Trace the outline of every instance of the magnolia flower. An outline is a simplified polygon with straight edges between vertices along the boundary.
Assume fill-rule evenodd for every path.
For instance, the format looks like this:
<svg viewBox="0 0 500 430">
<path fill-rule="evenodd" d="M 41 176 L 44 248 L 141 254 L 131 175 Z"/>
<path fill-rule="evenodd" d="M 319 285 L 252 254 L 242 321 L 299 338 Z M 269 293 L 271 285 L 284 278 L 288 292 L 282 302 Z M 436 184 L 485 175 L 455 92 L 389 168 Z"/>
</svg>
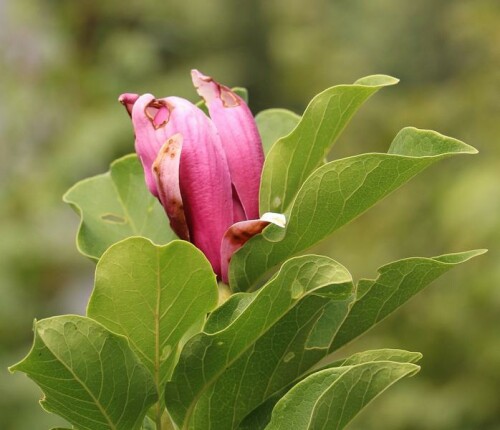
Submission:
<svg viewBox="0 0 500 430">
<path fill-rule="evenodd" d="M 258 195 L 264 156 L 260 137 L 253 117 L 246 103 L 229 88 L 219 84 L 211 78 L 193 69 L 192 79 L 198 93 L 205 101 L 210 117 L 199 108 L 187 100 L 172 96 L 158 99 L 150 94 L 139 95 L 130 93 L 122 94 L 119 99 L 131 117 L 135 133 L 135 148 L 144 169 L 146 184 L 152 194 L 156 196 L 164 207 L 172 228 L 181 239 L 189 240 L 204 253 L 218 276 L 227 283 L 228 265 L 232 254 L 254 235 L 259 233 L 271 222 L 284 227 L 284 216 L 277 214 L 265 214 L 259 219 Z"/>
</svg>

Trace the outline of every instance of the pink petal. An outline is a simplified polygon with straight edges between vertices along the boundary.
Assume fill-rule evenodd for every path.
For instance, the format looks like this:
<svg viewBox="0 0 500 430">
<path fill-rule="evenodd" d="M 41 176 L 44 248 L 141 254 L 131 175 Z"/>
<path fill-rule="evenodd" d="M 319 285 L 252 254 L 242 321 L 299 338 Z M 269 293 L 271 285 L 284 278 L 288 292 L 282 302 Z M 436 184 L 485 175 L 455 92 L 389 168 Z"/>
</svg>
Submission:
<svg viewBox="0 0 500 430">
<path fill-rule="evenodd" d="M 191 242 L 204 252 L 216 273 L 220 276 L 220 244 L 224 233 L 233 221 L 233 207 L 230 175 L 225 155 L 215 125 L 201 110 L 187 100 L 177 97 L 170 97 L 156 100 L 150 93 L 139 97 L 133 106 L 132 119 L 136 135 L 136 149 L 144 168 L 147 185 L 152 193 L 161 199 L 165 199 L 169 195 L 177 195 L 177 190 L 167 190 L 172 180 L 158 182 L 166 189 L 159 191 L 153 171 L 153 165 L 162 147 L 172 136 L 178 133 L 182 136 L 182 153 L 179 163 L 179 186 Z M 174 224 L 182 221 L 174 219 Z M 168 204 L 166 210 L 172 210 Z"/>
<path fill-rule="evenodd" d="M 233 213 L 233 223 L 246 220 L 247 218 L 241 203 L 235 189 L 233 184 L 232 189 Z"/>
<path fill-rule="evenodd" d="M 139 97 L 139 95 L 134 93 L 125 93 L 121 95 L 120 95 L 118 100 L 126 109 L 130 117 L 132 113 L 133 106 Z"/>
<path fill-rule="evenodd" d="M 202 250 L 211 263 L 216 274 L 221 275 L 220 258 L 220 246 L 224 233 L 232 223 L 233 217 L 233 207 L 230 177 L 226 159 L 220 143 L 220 139 L 212 122 L 200 109 L 192 105 L 190 109 L 181 110 L 176 106 L 172 114 L 176 113 L 179 117 L 176 121 L 177 130 L 182 134 L 184 139 L 180 167 L 180 186 L 182 195 L 192 243 Z"/>
<path fill-rule="evenodd" d="M 132 113 L 132 120 L 136 137 L 135 147 L 144 169 L 146 183 L 151 193 L 158 198 L 158 192 L 155 179 L 152 172 L 152 166 L 162 146 L 170 136 L 154 122 L 155 114 L 152 110 L 157 106 L 158 102 L 152 94 L 144 94 L 137 99 L 133 106 Z"/>
<path fill-rule="evenodd" d="M 161 99 L 156 99 L 152 94 L 144 94 L 139 97 L 133 105 L 132 114 L 132 120 L 136 136 L 135 148 L 143 166 L 145 173 L 145 179 L 150 192 L 157 197 L 159 197 L 155 179 L 152 172 L 152 166 L 163 144 L 173 135 L 179 132 L 183 135 L 184 141 L 189 133 L 189 126 L 183 118 L 190 110 L 197 109 L 201 115 L 206 118 L 205 114 L 191 103 L 184 99 L 176 97 L 172 97 Z"/>
<path fill-rule="evenodd" d="M 217 128 L 228 162 L 232 182 L 245 212 L 247 219 L 259 218 L 258 196 L 264 157 L 261 140 L 252 113 L 246 104 L 241 98 L 228 88 L 219 84 L 210 77 L 204 75 L 196 70 L 192 70 L 192 78 L 199 95 L 204 98 L 211 117 Z"/>
<path fill-rule="evenodd" d="M 222 281 L 227 284 L 228 282 L 228 268 L 233 254 L 245 244 L 250 239 L 254 236 L 262 232 L 263 229 L 271 223 L 283 228 L 285 227 L 285 219 L 284 215 L 271 213 L 265 213 L 260 219 L 243 221 L 233 224 L 225 233 L 221 245 L 221 259 Z"/>
<path fill-rule="evenodd" d="M 175 134 L 162 146 L 153 165 L 153 172 L 155 177 L 160 200 L 168 216 L 172 228 L 179 238 L 185 240 L 189 240 L 189 231 L 184 211 L 179 180 L 179 171 L 183 137 L 179 134 Z"/>
</svg>

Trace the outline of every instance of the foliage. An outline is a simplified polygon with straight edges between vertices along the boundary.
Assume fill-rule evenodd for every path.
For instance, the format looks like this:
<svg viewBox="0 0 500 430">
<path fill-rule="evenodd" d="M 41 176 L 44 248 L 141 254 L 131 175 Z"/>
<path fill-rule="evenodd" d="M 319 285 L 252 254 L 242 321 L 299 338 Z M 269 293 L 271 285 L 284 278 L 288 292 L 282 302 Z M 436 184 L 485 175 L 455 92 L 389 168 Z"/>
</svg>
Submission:
<svg viewBox="0 0 500 430">
<path fill-rule="evenodd" d="M 145 191 L 144 175 L 142 167 L 134 154 L 117 160 L 112 164 L 109 172 L 78 183 L 65 194 L 63 199 L 81 213 L 81 223 L 77 239 L 77 246 L 81 253 L 95 260 L 99 260 L 105 250 L 111 245 L 122 239 L 132 236 L 142 236 L 147 237 L 159 243 L 166 243 L 177 237 L 170 229 L 162 207 L 154 197 Z"/>
<path fill-rule="evenodd" d="M 41 387 L 45 395 L 41 403 L 44 408 L 65 418 L 81 429 L 89 430 L 120 429 L 134 429 L 139 427 L 147 410 L 157 399 L 157 393 L 151 375 L 130 349 L 127 339 L 110 332 L 90 318 L 66 315 L 42 320 L 35 324 L 35 339 L 33 348 L 25 360 L 12 367 L 12 370 L 25 372 Z"/>
<path fill-rule="evenodd" d="M 77 179 L 104 171 L 110 161 L 131 151 L 130 128 L 114 99 L 125 89 L 186 95 L 189 85 L 183 75 L 194 64 L 230 83 L 248 83 L 254 110 L 278 104 L 301 113 L 305 99 L 334 82 L 352 82 L 357 76 L 384 71 L 403 79 L 397 92 L 385 91 L 362 110 L 341 138 L 331 157 L 336 159 L 368 150 L 384 151 L 395 130 L 411 123 L 421 127 L 437 128 L 477 146 L 482 155 L 472 160 L 445 162 L 410 183 L 313 250 L 340 260 L 356 277 L 371 276 L 379 265 L 409 255 L 431 255 L 478 246 L 491 247 L 491 253 L 459 273 L 450 273 L 432 289 L 419 296 L 366 337 L 343 350 L 344 354 L 386 345 L 422 350 L 426 364 L 418 379 L 393 388 L 357 419 L 357 427 L 369 430 L 406 428 L 418 430 L 497 429 L 500 418 L 496 400 L 500 394 L 499 351 L 496 345 L 500 310 L 498 252 L 500 199 L 497 191 L 499 108 L 494 88 L 498 87 L 500 4 L 495 0 L 404 3 L 393 0 L 381 0 L 373 3 L 312 1 L 306 10 L 300 1 L 257 1 L 241 5 L 225 0 L 168 4 L 148 1 L 123 7 L 121 3 L 20 1 L 1 4 L 0 27 L 3 102 L 0 129 L 1 138 L 0 243 L 0 363 L 0 412 L 3 427 L 10 430 L 64 425 L 58 418 L 39 411 L 36 402 L 40 392 L 20 375 L 7 375 L 5 368 L 26 350 L 33 314 L 40 318 L 64 311 L 83 313 L 95 266 L 77 256 L 70 236 L 77 221 L 60 202 L 60 195 Z"/>
<path fill-rule="evenodd" d="M 140 179 L 141 168 L 136 157 L 130 155 L 113 163 L 109 173 L 79 182 L 64 197 L 82 217 L 76 239 L 81 253 L 98 261 L 94 286 L 85 317 L 69 315 L 41 320 L 35 324 L 35 342 L 29 355 L 10 370 L 24 372 L 40 386 L 45 395 L 42 405 L 80 429 L 140 429 L 172 427 L 186 429 L 282 429 L 292 426 L 308 430 L 320 425 L 344 428 L 365 405 L 400 379 L 415 374 L 420 368 L 413 362 L 420 357 L 410 352 L 383 350 L 365 352 L 340 361 L 332 361 L 330 355 L 386 317 L 423 288 L 456 265 L 485 252 L 481 250 L 433 257 L 399 260 L 380 268 L 377 279 L 355 282 L 346 268 L 329 257 L 309 254 L 293 257 L 344 225 L 430 165 L 452 155 L 477 153 L 473 147 L 434 132 L 405 127 L 395 138 L 387 154 L 371 153 L 324 163 L 322 159 L 353 112 L 380 86 L 397 82 L 392 78 L 380 76 L 364 78 L 352 86 L 333 87 L 317 96 L 289 134 L 278 138 L 269 150 L 261 183 L 261 212 L 276 208 L 285 210 L 288 221 L 284 232 L 271 225 L 244 245 L 231 259 L 229 288 L 236 292 L 219 306 L 216 278 L 205 256 L 189 242 L 174 240 L 169 228 L 162 229 L 161 211 Z M 281 109 L 260 116 L 259 125 L 265 142 L 274 126 L 285 133 L 290 125 L 290 113 Z M 276 266 L 281 266 L 262 286 L 256 282 Z"/>
</svg>

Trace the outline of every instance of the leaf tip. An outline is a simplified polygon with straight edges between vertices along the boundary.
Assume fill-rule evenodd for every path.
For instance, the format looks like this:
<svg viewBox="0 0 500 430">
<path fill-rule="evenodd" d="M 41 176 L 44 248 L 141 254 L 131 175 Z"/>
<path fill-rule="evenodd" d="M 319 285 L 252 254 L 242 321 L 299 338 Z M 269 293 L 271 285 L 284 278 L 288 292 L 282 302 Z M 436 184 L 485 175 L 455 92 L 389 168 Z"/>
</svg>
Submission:
<svg viewBox="0 0 500 430">
<path fill-rule="evenodd" d="M 469 153 L 471 154 L 475 154 L 479 153 L 479 150 L 476 148 L 470 145 L 468 145 L 464 143 L 464 145 L 468 146 L 469 148 Z"/>
<path fill-rule="evenodd" d="M 435 257 L 433 259 L 446 264 L 454 264 L 452 265 L 463 263 L 471 259 L 484 254 L 489 251 L 486 249 L 478 249 L 474 250 L 447 254 Z"/>
<path fill-rule="evenodd" d="M 389 154 L 410 156 L 429 157 L 440 157 L 449 155 L 468 154 L 474 154 L 479 153 L 477 149 L 457 139 L 445 135 L 434 130 L 424 129 L 417 128 L 413 126 L 408 126 L 401 129 L 395 137 L 388 151 Z"/>
<path fill-rule="evenodd" d="M 390 86 L 398 84 L 401 81 L 397 78 L 393 77 L 389 75 L 381 74 L 374 74 L 359 79 L 353 84 L 358 85 L 378 87 Z"/>
<path fill-rule="evenodd" d="M 479 153 L 479 150 L 476 148 L 459 140 L 455 140 L 458 142 L 462 145 L 462 151 L 460 152 L 467 154 L 474 155 Z"/>
<path fill-rule="evenodd" d="M 416 374 L 420 372 L 421 368 L 422 367 L 413 363 L 407 363 L 408 371 L 408 372 L 406 375 L 409 377 L 415 376 Z"/>
<path fill-rule="evenodd" d="M 411 359 L 411 363 L 414 363 L 418 362 L 423 358 L 423 354 L 419 352 L 413 352 L 412 355 Z"/>
</svg>

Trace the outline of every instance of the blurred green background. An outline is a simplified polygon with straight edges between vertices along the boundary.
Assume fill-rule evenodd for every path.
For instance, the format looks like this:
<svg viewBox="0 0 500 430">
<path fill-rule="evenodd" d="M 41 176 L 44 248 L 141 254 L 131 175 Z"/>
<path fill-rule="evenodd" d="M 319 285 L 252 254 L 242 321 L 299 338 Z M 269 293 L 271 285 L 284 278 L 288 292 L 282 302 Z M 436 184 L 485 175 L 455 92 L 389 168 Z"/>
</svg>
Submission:
<svg viewBox="0 0 500 430">
<path fill-rule="evenodd" d="M 188 71 L 195 67 L 228 85 L 248 86 L 253 113 L 268 107 L 285 107 L 301 113 L 312 96 L 330 85 L 352 82 L 366 74 L 385 73 L 401 78 L 401 83 L 376 95 L 353 120 L 331 154 L 332 159 L 369 151 L 385 151 L 396 132 L 406 125 L 435 129 L 478 147 L 480 155 L 447 160 L 430 169 L 332 237 L 314 251 L 326 253 L 346 265 L 356 277 L 374 277 L 378 266 L 406 256 L 430 256 L 476 248 L 490 248 L 490 253 L 452 271 L 363 338 L 352 344 L 344 353 L 369 348 L 396 347 L 423 352 L 422 373 L 390 389 L 352 423 L 351 429 L 484 430 L 500 429 L 500 254 L 497 246 L 500 236 L 500 1 L 496 0 L 333 0 L 268 0 L 248 1 L 220 0 L 175 2 L 151 0 L 112 1 L 0 0 L 0 426 L 1 430 L 47 429 L 63 421 L 42 411 L 37 403 L 41 391 L 22 374 L 9 375 L 5 367 L 20 359 L 30 347 L 32 319 L 63 313 L 83 313 L 92 284 L 94 264 L 78 255 L 73 242 L 79 218 L 61 202 L 62 193 L 79 179 L 105 171 L 113 159 L 134 149 L 130 122 L 116 99 L 121 92 L 151 92 L 159 96 L 178 95 L 195 99 Z"/>
</svg>

